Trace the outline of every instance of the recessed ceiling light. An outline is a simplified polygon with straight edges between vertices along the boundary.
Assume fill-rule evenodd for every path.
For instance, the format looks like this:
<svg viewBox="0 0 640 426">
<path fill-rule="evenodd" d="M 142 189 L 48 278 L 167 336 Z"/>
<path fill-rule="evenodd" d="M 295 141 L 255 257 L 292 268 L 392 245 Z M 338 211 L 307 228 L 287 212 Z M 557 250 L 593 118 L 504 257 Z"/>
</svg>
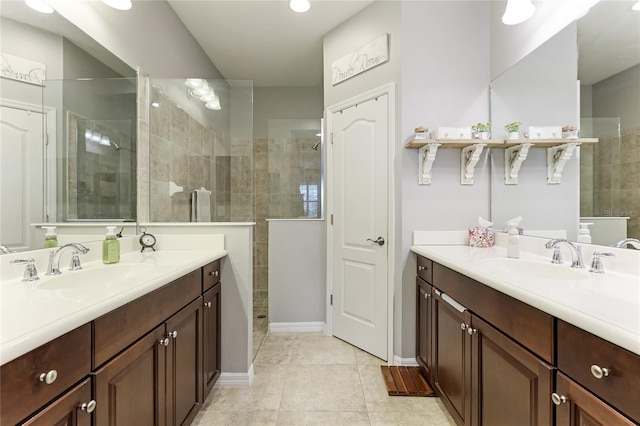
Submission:
<svg viewBox="0 0 640 426">
<path fill-rule="evenodd" d="M 302 13 L 307 12 L 310 8 L 310 4 L 309 0 L 291 0 L 289 4 L 290 8 L 294 11 L 298 13 Z"/>
<path fill-rule="evenodd" d="M 103 3 L 113 8 L 120 10 L 127 10 L 131 9 L 132 5 L 131 0 L 101 0 Z"/>
<path fill-rule="evenodd" d="M 25 0 L 25 3 L 31 8 L 39 12 L 44 13 L 51 14 L 55 11 L 54 10 L 48 3 L 43 0 Z"/>
<path fill-rule="evenodd" d="M 508 0 L 505 12 L 502 18 L 502 22 L 506 25 L 515 25 L 523 22 L 527 20 L 532 17 L 535 12 L 536 8 L 530 0 Z"/>
<path fill-rule="evenodd" d="M 640 1 L 636 2 L 632 7 L 632 10 L 635 11 L 640 11 Z"/>
</svg>

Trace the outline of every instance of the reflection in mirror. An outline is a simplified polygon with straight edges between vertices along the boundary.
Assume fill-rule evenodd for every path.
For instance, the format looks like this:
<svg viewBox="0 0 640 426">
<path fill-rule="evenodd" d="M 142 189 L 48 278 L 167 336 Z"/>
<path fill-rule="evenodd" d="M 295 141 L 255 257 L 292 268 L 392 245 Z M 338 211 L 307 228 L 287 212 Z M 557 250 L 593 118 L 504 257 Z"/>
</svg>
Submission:
<svg viewBox="0 0 640 426">
<path fill-rule="evenodd" d="M 592 223 L 592 242 L 597 244 L 612 245 L 625 238 L 640 238 L 640 12 L 631 11 L 634 1 L 606 1 L 600 3 L 578 23 L 580 98 L 581 133 L 585 136 L 599 138 L 599 143 L 592 147 L 582 146 L 580 172 L 581 222 Z"/>
<path fill-rule="evenodd" d="M 539 219 L 547 219 L 553 228 L 566 228 L 570 239 L 576 240 L 579 221 L 591 223 L 592 243 L 610 245 L 623 238 L 640 238 L 640 98 L 640 13 L 630 10 L 635 1 L 619 1 L 601 1 L 586 15 L 577 21 L 578 64 L 564 64 L 564 56 L 555 61 L 532 60 L 551 44 L 559 43 L 573 24 L 563 30 L 492 83 L 491 119 L 497 127 L 502 124 L 496 114 L 496 81 L 505 77 L 521 83 L 513 87 L 515 92 L 532 84 L 523 76 L 533 73 L 543 73 L 547 70 L 557 70 L 559 75 L 577 66 L 577 78 L 580 82 L 579 128 L 581 137 L 597 137 L 599 142 L 593 145 L 582 145 L 571 161 L 579 161 L 579 182 L 564 194 L 564 199 L 579 201 L 579 213 L 575 215 L 575 208 L 562 208 L 554 194 L 559 188 L 544 183 L 545 157 L 540 155 L 535 166 L 528 157 L 520 172 L 535 173 L 535 179 L 543 182 L 535 189 L 521 185 L 507 189 L 501 179 L 501 160 L 494 157 L 501 155 L 501 150 L 492 150 L 492 171 L 492 186 L 491 206 L 493 220 L 499 230 L 506 219 L 519 215 L 525 216 L 522 225 L 525 230 L 535 228 Z M 551 105 L 548 100 L 529 96 L 520 100 L 543 114 Z M 563 49 L 567 56 L 574 56 L 576 43 L 575 37 Z M 551 85 L 538 91 L 550 97 Z M 555 123 L 549 119 L 545 124 L 574 124 L 568 120 Z M 509 117 L 509 119 L 526 121 L 527 117 Z M 565 170 L 560 187 L 567 183 Z M 565 84 L 575 87 L 575 80 Z M 558 79 L 550 84 L 559 84 Z"/>
<path fill-rule="evenodd" d="M 83 79 L 49 81 L 43 89 L 43 104 L 55 104 L 62 93 L 62 108 L 66 117 L 66 125 L 62 127 L 61 143 L 57 144 L 56 154 L 57 186 L 52 208 L 55 212 L 56 222 L 91 221 L 134 221 L 136 210 L 136 79 Z"/>
</svg>

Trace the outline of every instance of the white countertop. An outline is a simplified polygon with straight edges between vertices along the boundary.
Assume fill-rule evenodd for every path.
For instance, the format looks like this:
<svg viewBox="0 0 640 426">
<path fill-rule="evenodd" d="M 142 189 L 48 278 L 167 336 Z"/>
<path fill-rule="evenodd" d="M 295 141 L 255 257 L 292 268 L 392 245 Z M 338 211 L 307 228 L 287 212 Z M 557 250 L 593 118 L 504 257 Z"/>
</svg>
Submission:
<svg viewBox="0 0 640 426">
<path fill-rule="evenodd" d="M 412 251 L 530 305 L 639 355 L 640 355 L 640 276 L 631 274 L 621 274 L 610 271 L 600 274 L 589 273 L 587 269 L 577 271 L 584 276 L 579 279 L 542 279 L 529 276 L 525 273 L 507 272 L 485 258 L 506 258 L 506 249 L 502 247 L 482 248 L 474 248 L 463 245 L 421 245 L 411 247 Z M 570 268 L 566 263 L 562 265 L 551 265 L 549 256 L 544 257 L 522 251 L 520 258 L 527 262 L 539 262 L 546 267 Z"/>
<path fill-rule="evenodd" d="M 23 282 L 19 279 L 3 280 L 0 290 L 0 366 L 31 350 L 105 314 L 215 260 L 227 255 L 226 250 L 161 250 L 154 252 L 124 252 L 119 263 L 112 265 L 103 265 L 101 261 L 86 262 L 82 271 L 68 271 L 64 268 L 61 275 L 53 277 L 46 276 L 41 272 L 39 281 Z M 100 280 L 69 286 L 69 280 L 79 281 L 85 271 L 99 271 Z"/>
</svg>

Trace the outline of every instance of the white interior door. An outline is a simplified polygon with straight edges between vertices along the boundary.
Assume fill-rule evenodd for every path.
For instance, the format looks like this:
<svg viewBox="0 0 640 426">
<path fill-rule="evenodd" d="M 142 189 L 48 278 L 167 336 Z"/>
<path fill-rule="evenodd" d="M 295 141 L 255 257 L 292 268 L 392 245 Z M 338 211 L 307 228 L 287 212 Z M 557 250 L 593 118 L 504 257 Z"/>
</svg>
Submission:
<svg viewBox="0 0 640 426">
<path fill-rule="evenodd" d="M 43 172 L 44 168 L 43 115 L 39 113 L 10 107 L 2 106 L 0 118 L 0 243 L 14 250 L 25 250 L 30 248 L 33 243 L 31 223 L 43 223 L 44 215 L 44 181 Z"/>
<path fill-rule="evenodd" d="M 333 297 L 332 320 L 334 335 L 386 361 L 388 354 L 388 257 L 388 217 L 389 153 L 388 95 L 383 95 L 332 114 L 332 168 L 333 230 L 332 293 Z"/>
</svg>

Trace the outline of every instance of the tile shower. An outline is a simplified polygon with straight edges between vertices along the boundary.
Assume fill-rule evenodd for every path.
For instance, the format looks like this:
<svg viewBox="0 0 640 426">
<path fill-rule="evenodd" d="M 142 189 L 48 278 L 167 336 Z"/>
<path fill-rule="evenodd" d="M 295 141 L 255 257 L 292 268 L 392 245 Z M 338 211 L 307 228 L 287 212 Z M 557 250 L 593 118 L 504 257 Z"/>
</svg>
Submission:
<svg viewBox="0 0 640 426">
<path fill-rule="evenodd" d="M 201 103 L 184 95 L 184 82 L 179 80 L 151 80 L 149 101 L 150 221 L 155 222 L 189 222 L 191 218 L 191 192 L 202 187 L 212 192 L 211 205 L 211 221 L 224 222 L 255 222 L 254 243 L 254 357 L 266 334 L 268 325 L 268 234 L 267 219 L 320 218 L 322 210 L 322 166 L 321 151 L 318 147 L 320 123 L 318 118 L 316 129 L 300 131 L 293 128 L 267 138 L 254 138 L 252 117 L 251 90 L 245 85 L 240 96 L 233 93 L 234 84 L 217 83 L 217 87 L 227 87 L 228 93 L 221 93 L 222 110 L 213 112 L 203 108 Z M 172 186 L 182 187 L 181 191 L 170 194 Z"/>
</svg>

